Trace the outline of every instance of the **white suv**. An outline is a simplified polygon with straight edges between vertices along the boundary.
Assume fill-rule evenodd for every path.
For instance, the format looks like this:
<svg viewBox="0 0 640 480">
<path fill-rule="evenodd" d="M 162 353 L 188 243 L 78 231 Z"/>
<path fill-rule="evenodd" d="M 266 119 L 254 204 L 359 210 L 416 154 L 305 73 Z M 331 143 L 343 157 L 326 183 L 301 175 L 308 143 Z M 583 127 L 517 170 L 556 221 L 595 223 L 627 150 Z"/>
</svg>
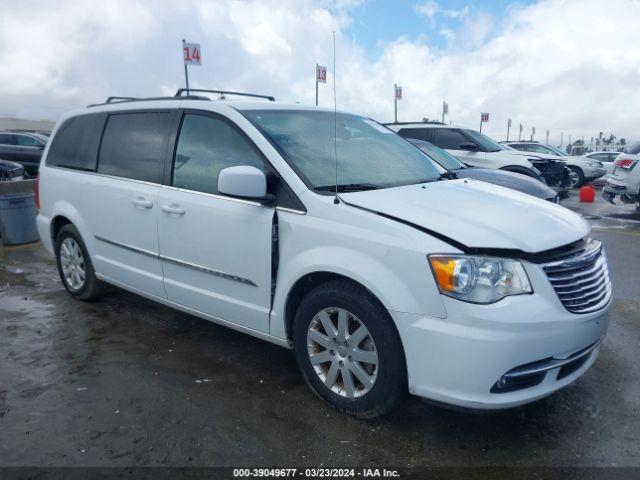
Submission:
<svg viewBox="0 0 640 480">
<path fill-rule="evenodd" d="M 415 123 L 394 123 L 385 125 L 405 138 L 427 141 L 452 154 L 467 165 L 484 168 L 499 169 L 520 173 L 543 181 L 540 173 L 527 158 L 531 156 L 524 153 L 509 151 L 483 134 L 474 130 L 440 123 L 413 122 Z"/>
<path fill-rule="evenodd" d="M 563 207 L 505 188 L 469 179 L 446 180 L 446 172 L 416 147 L 369 118 L 312 107 L 279 105 L 273 102 L 211 101 L 185 97 L 104 104 L 68 114 L 57 125 L 40 167 L 38 227 L 45 247 L 55 254 L 62 283 L 72 296 L 82 300 L 97 298 L 104 281 L 183 311 L 294 350 L 302 374 L 312 389 L 336 409 L 367 419 L 390 411 L 409 392 L 432 400 L 479 409 L 496 409 L 516 406 L 544 397 L 575 380 L 593 364 L 607 328 L 611 288 L 605 255 L 600 242 L 589 239 L 589 223 Z"/>
</svg>

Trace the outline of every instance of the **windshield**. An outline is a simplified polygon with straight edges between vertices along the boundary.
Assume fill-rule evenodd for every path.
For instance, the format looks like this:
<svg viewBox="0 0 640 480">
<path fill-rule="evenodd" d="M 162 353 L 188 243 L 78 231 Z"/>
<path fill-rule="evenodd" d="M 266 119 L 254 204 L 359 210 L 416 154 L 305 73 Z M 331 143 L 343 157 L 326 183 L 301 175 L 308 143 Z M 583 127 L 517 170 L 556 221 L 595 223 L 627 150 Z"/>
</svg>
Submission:
<svg viewBox="0 0 640 480">
<path fill-rule="evenodd" d="M 474 130 L 464 130 L 465 133 L 472 137 L 474 141 L 480 145 L 485 151 L 492 152 L 503 150 L 503 147 L 488 137 L 481 133 Z"/>
<path fill-rule="evenodd" d="M 556 148 L 548 145 L 545 145 L 545 146 L 549 151 L 550 149 L 550 153 L 559 155 L 560 156 L 567 156 L 567 154 Z"/>
<path fill-rule="evenodd" d="M 466 166 L 455 157 L 444 150 L 428 142 L 413 143 L 438 163 L 448 170 L 456 170 L 464 168 Z"/>
<path fill-rule="evenodd" d="M 348 185 L 357 190 L 357 184 L 367 188 L 382 188 L 438 180 L 445 171 L 421 151 L 387 128 L 369 119 L 355 115 L 338 113 L 334 122 L 334 112 L 301 110 L 258 110 L 242 112 L 276 147 L 295 171 L 310 188 L 320 189 L 336 184 L 336 169 L 335 152 L 338 159 L 337 175 L 338 185 Z"/>
</svg>

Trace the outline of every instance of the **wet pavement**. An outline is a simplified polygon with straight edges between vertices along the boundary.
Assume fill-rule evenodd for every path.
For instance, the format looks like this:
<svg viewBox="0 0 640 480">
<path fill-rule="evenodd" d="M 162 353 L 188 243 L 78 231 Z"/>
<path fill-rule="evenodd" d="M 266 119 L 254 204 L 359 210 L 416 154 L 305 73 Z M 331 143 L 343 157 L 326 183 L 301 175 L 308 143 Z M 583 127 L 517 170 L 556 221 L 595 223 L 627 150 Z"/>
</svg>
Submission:
<svg viewBox="0 0 640 480">
<path fill-rule="evenodd" d="M 130 466 L 134 465 L 215 466 L 275 465 L 320 466 L 372 465 L 411 466 L 640 466 L 640 224 L 603 215 L 599 198 L 594 205 L 578 205 L 573 198 L 562 203 L 588 216 L 594 227 L 593 236 L 605 242 L 614 281 L 614 298 L 609 332 L 594 367 L 575 383 L 546 399 L 525 407 L 496 413 L 474 414 L 446 410 L 413 398 L 389 416 L 375 421 L 360 421 L 334 412 L 313 396 L 300 377 L 290 351 L 170 309 L 115 288 L 94 304 L 71 300 L 61 286 L 52 260 L 39 244 L 5 249 L 0 260 L 0 466 L 48 465 Z M 613 212 L 631 216 L 632 207 Z"/>
</svg>

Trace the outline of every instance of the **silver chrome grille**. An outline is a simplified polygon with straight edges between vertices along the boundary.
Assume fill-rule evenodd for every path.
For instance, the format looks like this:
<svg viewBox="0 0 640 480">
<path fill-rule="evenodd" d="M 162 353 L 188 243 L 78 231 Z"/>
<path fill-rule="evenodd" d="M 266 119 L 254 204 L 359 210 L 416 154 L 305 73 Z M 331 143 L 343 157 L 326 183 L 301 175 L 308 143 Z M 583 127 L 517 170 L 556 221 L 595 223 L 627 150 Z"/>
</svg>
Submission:
<svg viewBox="0 0 640 480">
<path fill-rule="evenodd" d="M 611 299 L 611 284 L 605 252 L 600 241 L 588 240 L 583 250 L 556 261 L 543 264 L 542 267 L 562 303 L 568 311 L 575 313 L 588 313 L 604 308 Z"/>
</svg>

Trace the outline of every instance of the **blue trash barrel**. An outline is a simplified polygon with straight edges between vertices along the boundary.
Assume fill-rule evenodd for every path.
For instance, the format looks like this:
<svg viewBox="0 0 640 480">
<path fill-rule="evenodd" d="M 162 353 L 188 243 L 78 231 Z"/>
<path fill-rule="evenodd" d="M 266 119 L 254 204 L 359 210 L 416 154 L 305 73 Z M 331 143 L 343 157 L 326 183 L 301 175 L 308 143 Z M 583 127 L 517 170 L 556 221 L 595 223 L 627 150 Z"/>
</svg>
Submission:
<svg viewBox="0 0 640 480">
<path fill-rule="evenodd" d="M 0 236 L 4 245 L 12 245 L 33 242 L 39 239 L 39 236 L 36 225 L 36 215 L 35 194 L 31 192 L 29 193 L 17 193 L 0 195 Z"/>
</svg>

